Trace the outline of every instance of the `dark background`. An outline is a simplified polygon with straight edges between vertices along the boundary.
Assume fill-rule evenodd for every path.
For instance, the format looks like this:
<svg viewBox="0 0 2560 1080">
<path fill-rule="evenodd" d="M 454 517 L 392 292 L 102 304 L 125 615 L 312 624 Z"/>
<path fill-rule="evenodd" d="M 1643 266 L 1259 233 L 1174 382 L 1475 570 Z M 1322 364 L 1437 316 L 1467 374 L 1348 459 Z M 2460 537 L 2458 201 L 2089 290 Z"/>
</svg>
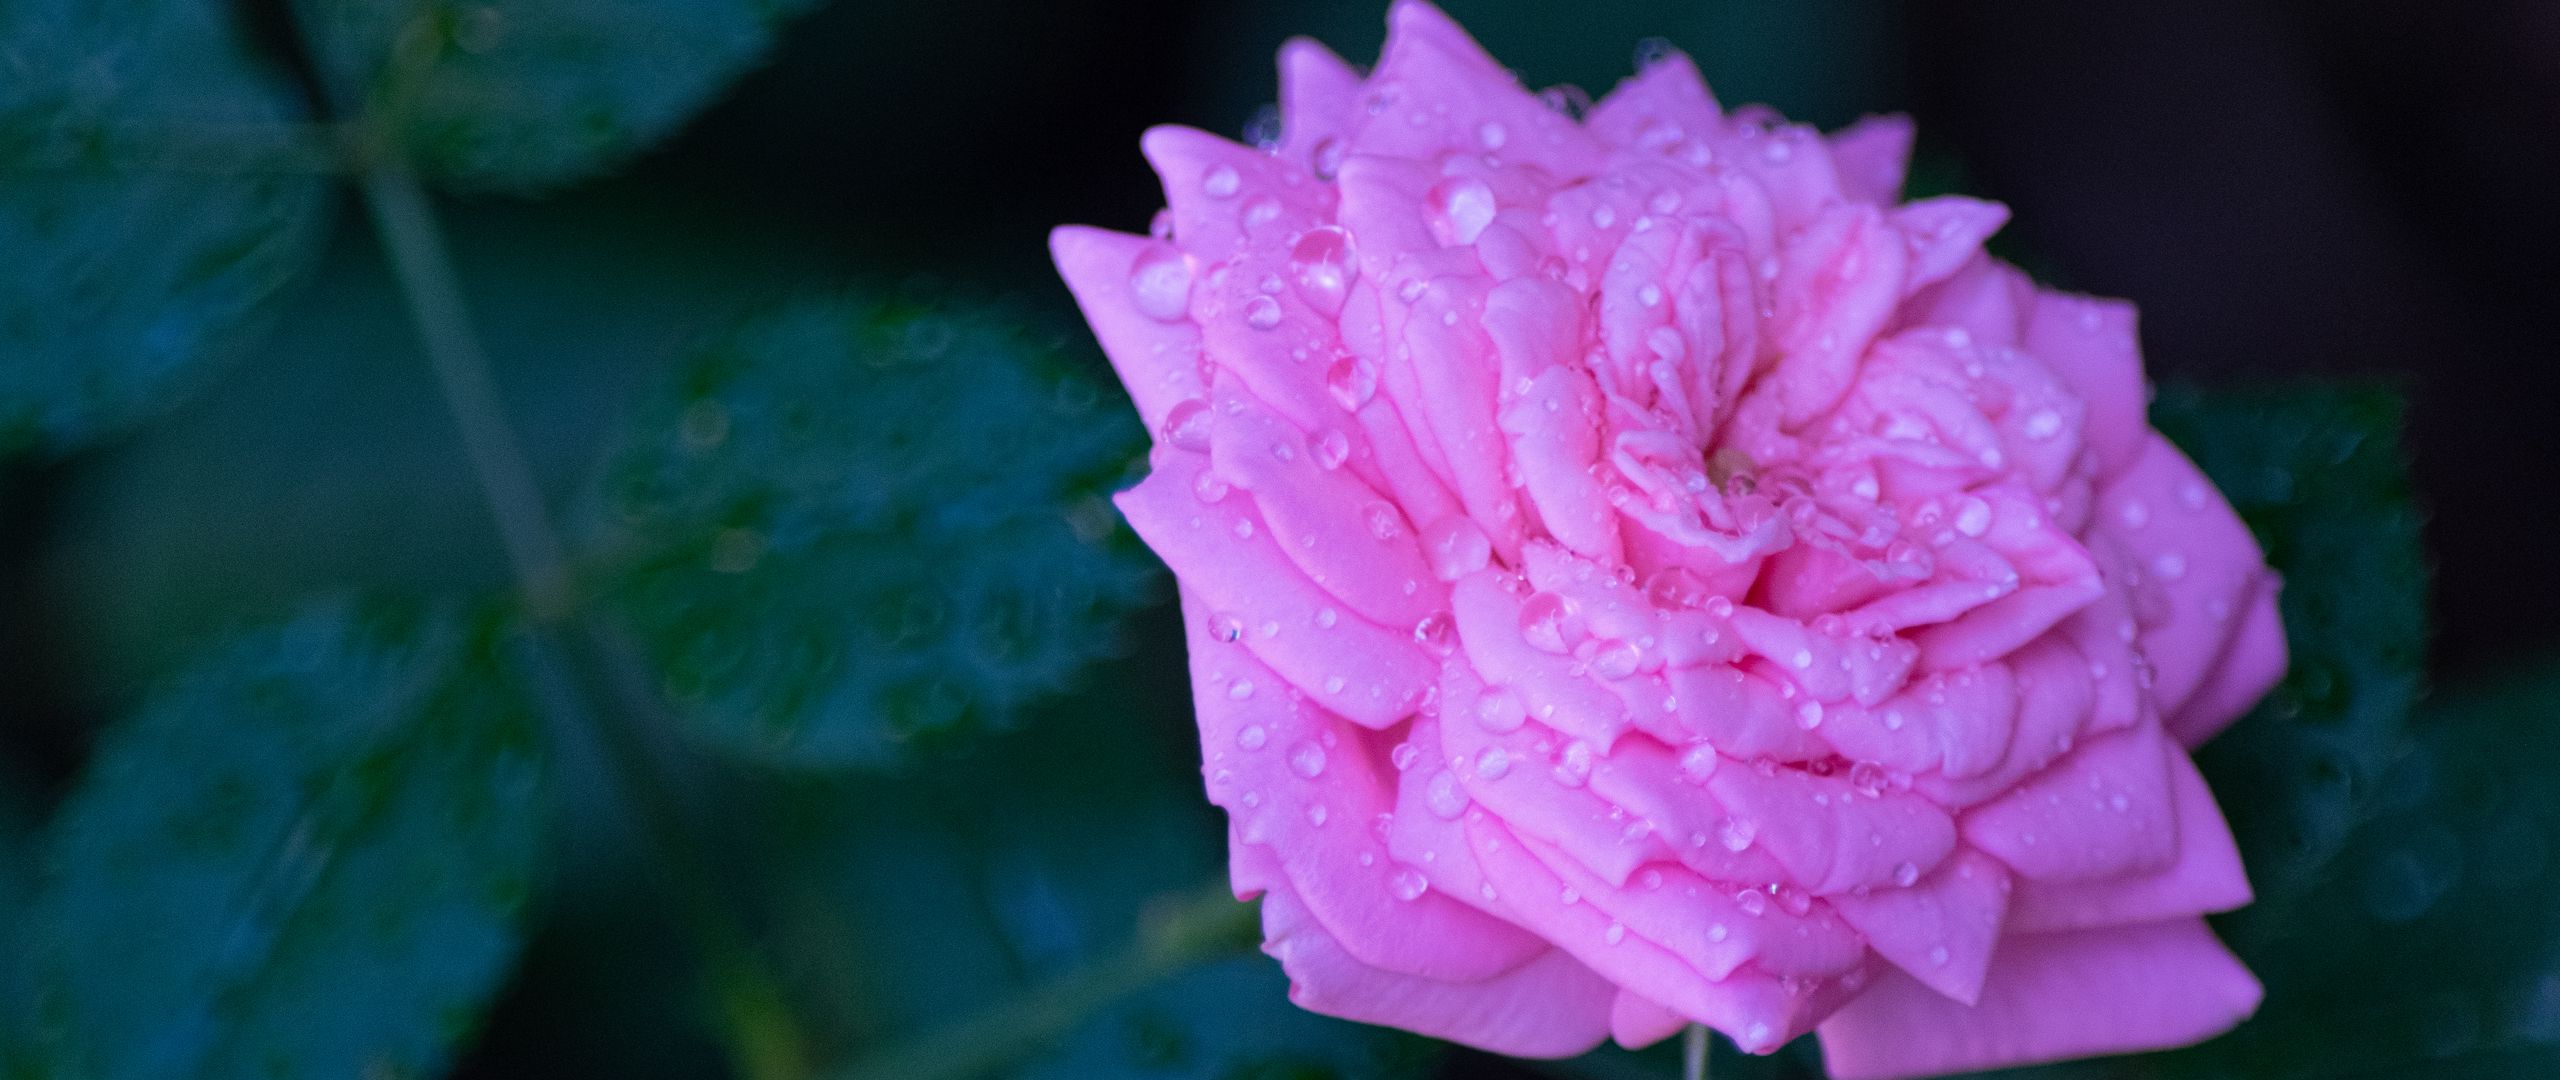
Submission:
<svg viewBox="0 0 2560 1080">
<path fill-rule="evenodd" d="M 2220 385 L 2364 375 L 2402 388 L 2435 571 L 2435 667 L 2443 684 L 2550 653 L 2560 601 L 2560 426 L 2559 305 L 2560 5 L 2513 0 L 2462 3 L 2164 0 L 2128 4 L 1583 0 L 1569 5 L 1452 1 L 1447 8 L 1531 86 L 1576 82 L 1598 95 L 1626 72 L 1636 40 L 1661 35 L 1693 54 L 1726 105 L 1763 101 L 1829 129 L 1870 111 L 1913 114 L 1927 182 L 2010 204 L 2005 250 L 2048 282 L 2136 300 L 2155 377 Z M 1175 121 L 1233 135 L 1274 92 L 1271 55 L 1288 34 L 1314 35 L 1359 64 L 1376 56 L 1384 13 L 1372 0 L 1257 6 L 956 1 L 934 4 L 835 3 L 798 23 L 768 64 L 682 133 L 617 176 L 534 201 L 478 196 L 449 205 L 455 244 L 514 412 L 547 483 L 566 493 L 590 473 L 618 415 L 691 339 L 757 299 L 813 281 L 938 282 L 1014 304 L 1066 341 L 1083 332 L 1046 262 L 1045 231 L 1064 221 L 1140 230 L 1161 198 L 1136 149 L 1144 126 Z M 367 233 L 349 218 L 274 342 L 156 424 L 63 460 L 0 470 L 0 676 L 11 714 L 0 756 L 42 798 L 70 782 L 100 725 L 204 639 L 337 587 L 495 587 L 506 571 Z M 605 984 L 650 976 L 648 961 L 596 970 L 592 953 L 669 933 L 665 911 L 619 901 L 613 884 L 560 901 L 587 921 L 540 935 L 460 1075 L 529 1076 L 584 1061 L 686 1076 L 721 1067 L 703 1041 L 656 1030 L 617 1052 L 615 1037 L 694 1010 Z M 1101 679 L 1151 676 L 1143 698 L 1178 725 L 1181 703 L 1149 651 L 1175 647 L 1161 608 L 1141 615 L 1133 655 Z M 566 853 L 572 867 L 611 862 L 620 835 L 603 825 Z M 1515 1075 L 1491 1059 L 1459 1057 L 1444 1075 Z"/>
</svg>

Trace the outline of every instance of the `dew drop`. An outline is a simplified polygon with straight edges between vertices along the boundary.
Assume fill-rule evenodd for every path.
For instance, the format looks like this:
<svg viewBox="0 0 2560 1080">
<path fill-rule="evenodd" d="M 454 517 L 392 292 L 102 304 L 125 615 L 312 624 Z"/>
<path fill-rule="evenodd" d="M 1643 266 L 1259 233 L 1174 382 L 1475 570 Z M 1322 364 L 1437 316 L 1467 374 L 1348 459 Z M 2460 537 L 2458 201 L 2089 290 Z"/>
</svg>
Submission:
<svg viewBox="0 0 2560 1080">
<path fill-rule="evenodd" d="M 1496 209 L 1494 193 L 1483 181 L 1471 178 L 1453 178 L 1434 186 L 1427 197 L 1434 213 L 1432 224 L 1436 238 L 1445 246 L 1461 246 L 1473 244 L 1493 219 Z"/>
<path fill-rule="evenodd" d="M 1259 750 L 1267 743 L 1268 735 L 1266 729 L 1259 725 L 1249 725 L 1238 733 L 1236 742 L 1240 748 L 1249 751 Z M 1246 689 L 1246 696 L 1250 695 L 1251 684 L 1240 681 L 1238 685 Z M 1231 689 L 1229 697 L 1241 699 L 1241 695 L 1235 694 Z"/>
<path fill-rule="evenodd" d="M 1322 747 L 1312 742 L 1302 742 L 1290 751 L 1289 764 L 1293 771 L 1303 778 L 1314 779 L 1323 774 L 1327 764 L 1327 755 Z"/>
<path fill-rule="evenodd" d="M 1130 286 L 1134 303 L 1144 314 L 1161 321 L 1179 321 L 1187 315 L 1193 275 L 1189 260 L 1179 252 L 1165 246 L 1152 246 L 1136 260 L 1131 271 Z"/>
<path fill-rule="evenodd" d="M 1498 686 L 1487 689 L 1479 698 L 1475 712 L 1478 724 L 1485 729 L 1497 733 L 1507 733 L 1519 729 L 1526 721 L 1527 709 L 1519 694 L 1507 687 Z"/>
<path fill-rule="evenodd" d="M 1318 434 L 1311 445 L 1316 462 L 1326 470 L 1337 470 L 1348 460 L 1351 450 L 1349 439 L 1341 430 L 1328 428 Z"/>
<path fill-rule="evenodd" d="M 1345 150 L 1338 141 L 1330 136 L 1317 141 L 1311 149 L 1310 158 L 1310 169 L 1319 181 L 1332 181 L 1338 176 Z"/>
<path fill-rule="evenodd" d="M 1206 629 L 1213 640 L 1223 643 L 1233 643 L 1241 639 L 1243 632 L 1243 626 L 1240 619 L 1230 614 L 1222 613 L 1212 613 L 1206 621 Z"/>
<path fill-rule="evenodd" d="M 1498 780 L 1509 773 L 1511 765 L 1510 755 L 1500 747 L 1489 747 L 1480 754 L 1476 763 L 1477 774 L 1487 780 Z"/>
<path fill-rule="evenodd" d="M 1414 641 L 1435 656 L 1449 656 L 1454 650 L 1454 623 L 1451 616 L 1444 612 L 1435 612 L 1421 618 L 1415 624 L 1412 634 Z"/>
<path fill-rule="evenodd" d="M 1570 650 L 1567 634 L 1572 615 L 1564 598 L 1554 593 L 1543 591 L 1530 596 L 1519 611 L 1519 626 L 1524 639 L 1533 647 L 1549 653 L 1564 654 Z"/>
<path fill-rule="evenodd" d="M 1472 520 L 1461 514 L 1444 518 L 1427 528 L 1422 539 L 1436 575 L 1441 581 L 1453 581 L 1482 569 L 1488 564 L 1491 554 L 1490 538 Z"/>
<path fill-rule="evenodd" d="M 1294 241 L 1291 248 L 1290 267 L 1298 293 L 1311 307 L 1331 317 L 1341 312 L 1350 284 L 1358 274 L 1352 243 L 1348 233 L 1338 226 L 1326 225 L 1307 230 Z"/>
<path fill-rule="evenodd" d="M 1245 322 L 1256 330 L 1268 330 L 1277 327 L 1283 319 L 1282 309 L 1275 299 L 1266 295 L 1257 295 L 1245 304 Z"/>
<path fill-rule="evenodd" d="M 1554 779 L 1568 787 L 1581 787 L 1586 783 L 1594 765 L 1594 752 L 1589 743 L 1577 739 L 1567 744 L 1552 771 Z"/>
<path fill-rule="evenodd" d="M 1326 388 L 1335 401 L 1347 411 L 1357 411 L 1374 397 L 1378 383 L 1376 374 L 1367 364 L 1348 352 L 1337 355 L 1328 367 L 1326 374 Z"/>
<path fill-rule="evenodd" d="M 1196 452 L 1205 452 L 1209 449 L 1212 415 L 1206 403 L 1196 399 L 1187 399 L 1176 404 L 1168 411 L 1160 428 L 1160 433 L 1165 442 L 1179 449 Z"/>
<path fill-rule="evenodd" d="M 1469 800 L 1454 774 L 1446 769 L 1434 774 L 1426 784 L 1425 795 L 1426 805 L 1434 815 L 1445 820 L 1455 820 L 1466 810 Z"/>
<path fill-rule="evenodd" d="M 1408 902 L 1417 900 L 1427 892 L 1429 887 L 1427 880 L 1421 873 L 1410 867 L 1401 867 L 1391 878 L 1390 883 L 1391 891 L 1397 899 Z"/>
<path fill-rule="evenodd" d="M 1205 175 L 1202 182 L 1202 190 L 1211 197 L 1221 199 L 1231 197 L 1237 193 L 1241 185 L 1240 177 L 1234 167 L 1221 165 L 1214 168 Z"/>
</svg>

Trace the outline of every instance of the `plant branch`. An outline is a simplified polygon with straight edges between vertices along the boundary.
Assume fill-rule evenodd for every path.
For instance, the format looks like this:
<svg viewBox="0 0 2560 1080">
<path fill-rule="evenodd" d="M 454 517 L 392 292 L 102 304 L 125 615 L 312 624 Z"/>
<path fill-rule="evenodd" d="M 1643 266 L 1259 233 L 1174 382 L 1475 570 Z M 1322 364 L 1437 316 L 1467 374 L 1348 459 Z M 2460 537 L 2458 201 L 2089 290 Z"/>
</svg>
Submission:
<svg viewBox="0 0 2560 1080">
<path fill-rule="evenodd" d="M 434 211 L 415 175 L 397 163 L 367 171 L 360 181 L 365 199 L 449 411 L 454 420 L 513 567 L 538 618 L 552 622 L 567 612 L 565 553 L 514 431 L 505 417 Z"/>
<path fill-rule="evenodd" d="M 359 176 L 365 201 L 504 546 L 532 621 L 530 657 L 551 715 L 592 734 L 672 880 L 677 896 L 700 932 L 710 988 L 726 1020 L 741 1072 L 753 1080 L 796 1080 L 809 1074 L 807 1042 L 785 1004 L 785 996 L 719 882 L 728 879 L 715 868 L 640 718 L 659 716 L 652 688 L 612 655 L 601 666 L 620 707 L 595 711 L 565 671 L 556 632 L 576 613 L 563 544 L 497 393 L 432 205 L 417 177 L 394 157 L 377 161 Z"/>
<path fill-rule="evenodd" d="M 1691 1023 L 1683 1032 L 1683 1080 L 1707 1080 L 1708 1070 L 1709 1029 L 1701 1024 Z"/>
<path fill-rule="evenodd" d="M 1163 898 L 1145 910 L 1136 940 L 1120 954 L 1093 961 L 989 1007 L 967 1019 L 874 1054 L 828 1074 L 826 1080 L 972 1080 L 992 1072 L 1068 1034 L 1106 1006 L 1206 959 L 1249 950 L 1259 935 L 1254 906 L 1236 901 L 1223 877 L 1206 887 Z"/>
</svg>

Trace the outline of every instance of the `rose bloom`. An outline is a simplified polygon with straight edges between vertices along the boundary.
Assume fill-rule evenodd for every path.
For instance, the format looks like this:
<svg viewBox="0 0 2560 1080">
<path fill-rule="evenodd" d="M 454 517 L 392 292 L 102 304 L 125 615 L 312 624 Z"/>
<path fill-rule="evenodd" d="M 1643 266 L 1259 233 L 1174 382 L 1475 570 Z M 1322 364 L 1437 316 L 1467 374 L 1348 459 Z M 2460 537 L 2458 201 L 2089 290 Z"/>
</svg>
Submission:
<svg viewBox="0 0 2560 1080">
<path fill-rule="evenodd" d="M 1150 472 L 1118 504 L 1179 580 L 1209 797 L 1229 813 L 1235 892 L 1261 898 L 1266 939 L 1303 1007 L 1529 1057 L 1576 1054 L 1611 1036 L 1633 1048 L 1702 1022 L 1758 1053 L 1814 1030 L 1837 1077 L 1897 1077 L 2183 1044 L 2223 1031 L 2253 1010 L 2261 989 L 2199 918 L 2251 899 L 2227 826 L 2186 752 L 2249 707 L 2284 667 L 2275 582 L 2247 531 L 2205 477 L 2149 427 L 2131 307 L 2044 290 L 1980 249 L 2006 209 L 1962 196 L 1898 201 L 1910 127 L 1874 118 L 1827 136 L 1755 108 L 1723 112 L 1685 57 L 1661 56 L 1580 118 L 1560 95 L 1531 95 L 1433 7 L 1405 2 L 1369 78 L 1306 40 L 1282 50 L 1284 135 L 1259 149 L 1168 126 L 1142 139 L 1171 204 L 1149 237 L 1065 227 L 1052 236 L 1055 260 L 1156 438 Z"/>
</svg>

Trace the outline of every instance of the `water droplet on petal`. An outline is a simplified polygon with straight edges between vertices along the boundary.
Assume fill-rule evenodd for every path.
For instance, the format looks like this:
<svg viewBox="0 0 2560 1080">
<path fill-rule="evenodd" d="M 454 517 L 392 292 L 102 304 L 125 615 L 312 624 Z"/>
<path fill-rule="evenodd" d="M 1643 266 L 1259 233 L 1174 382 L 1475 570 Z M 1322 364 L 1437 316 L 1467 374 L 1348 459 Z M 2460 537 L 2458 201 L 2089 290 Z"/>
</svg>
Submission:
<svg viewBox="0 0 2560 1080">
<path fill-rule="evenodd" d="M 1345 352 L 1337 356 L 1328 367 L 1326 374 L 1326 386 L 1333 399 L 1347 411 L 1356 411 L 1369 402 L 1376 392 L 1378 383 L 1376 374 L 1366 363 L 1350 353 Z"/>
<path fill-rule="evenodd" d="M 1915 884 L 1919 876 L 1919 870 L 1915 863 L 1908 862 L 1902 862 L 1895 867 L 1893 873 L 1893 881 L 1896 886 L 1908 888 Z"/>
<path fill-rule="evenodd" d="M 1470 519 L 1463 515 L 1453 515 L 1432 524 L 1423 535 L 1426 554 L 1432 563 L 1435 574 L 1441 581 L 1453 581 L 1482 569 L 1488 564 L 1491 556 L 1490 538 Z"/>
<path fill-rule="evenodd" d="M 1309 824 L 1314 827 L 1323 827 L 1329 819 L 1329 809 L 1321 803 L 1310 804 L 1305 812 Z"/>
<path fill-rule="evenodd" d="M 1594 765 L 1595 754 L 1590 744 L 1581 740 L 1575 740 L 1567 744 L 1552 771 L 1554 779 L 1568 787 L 1581 787 L 1586 783 Z"/>
<path fill-rule="evenodd" d="M 1524 724 L 1527 717 L 1527 707 L 1516 692 L 1507 687 L 1496 686 L 1488 689 L 1477 699 L 1476 718 L 1480 726 L 1492 732 L 1505 733 L 1516 730 Z"/>
<path fill-rule="evenodd" d="M 1452 178 L 1434 186 L 1429 193 L 1430 205 L 1435 213 L 1432 223 L 1436 238 L 1445 246 L 1461 246 L 1473 244 L 1494 218 L 1496 210 L 1494 193 L 1483 181 L 1471 178 Z"/>
<path fill-rule="evenodd" d="M 1164 246 L 1152 246 L 1136 260 L 1131 271 L 1130 286 L 1134 303 L 1142 313 L 1161 321 L 1179 321 L 1187 315 L 1193 274 L 1188 258 L 1178 251 Z"/>
<path fill-rule="evenodd" d="M 1339 469 L 1348 459 L 1351 452 L 1350 440 L 1342 431 L 1328 428 L 1320 432 L 1311 443 L 1315 459 L 1320 466 L 1327 470 Z"/>
<path fill-rule="evenodd" d="M 1564 654 L 1570 651 L 1571 643 L 1568 639 L 1574 621 L 1566 600 L 1557 594 L 1543 591 L 1531 596 L 1520 609 L 1519 624 L 1524 639 L 1533 647 L 1549 653 Z"/>
<path fill-rule="evenodd" d="M 1240 748 L 1249 751 L 1258 750 L 1267 743 L 1268 735 L 1267 730 L 1259 725 L 1249 725 L 1238 732 L 1237 743 Z M 1245 689 L 1246 694 L 1240 696 L 1230 690 L 1230 697 L 1239 699 L 1243 696 L 1249 696 L 1251 691 L 1251 683 L 1239 681 L 1238 685 Z"/>
<path fill-rule="evenodd" d="M 1252 298 L 1245 306 L 1245 322 L 1256 330 L 1268 330 L 1277 327 L 1283 319 L 1283 312 L 1278 302 L 1270 296 L 1260 295 Z"/>
<path fill-rule="evenodd" d="M 1435 816 L 1448 820 L 1455 820 L 1466 810 L 1469 800 L 1454 774 L 1445 769 L 1433 775 L 1426 785 L 1425 794 L 1426 805 Z"/>
<path fill-rule="evenodd" d="M 1290 751 L 1289 763 L 1293 771 L 1304 778 L 1313 779 L 1324 773 L 1327 762 L 1327 755 L 1323 748 L 1312 742 L 1302 742 Z"/>
<path fill-rule="evenodd" d="M 1213 198 L 1223 199 L 1234 196 L 1241 187 L 1240 176 L 1232 166 L 1220 165 L 1207 172 L 1202 181 L 1202 190 Z"/>
<path fill-rule="evenodd" d="M 1719 842 L 1729 851 L 1738 853 L 1749 848 L 1756 838 L 1756 825 L 1747 819 L 1736 817 L 1727 817 L 1718 824 L 1717 829 Z"/>
<path fill-rule="evenodd" d="M 1476 763 L 1477 774 L 1487 780 L 1498 780 L 1509 773 L 1511 765 L 1510 755 L 1500 747 L 1489 747 L 1480 754 Z"/>
<path fill-rule="evenodd" d="M 1179 449 L 1196 452 L 1206 452 L 1209 447 L 1212 415 L 1206 403 L 1195 399 L 1187 399 L 1176 404 L 1168 411 L 1160 428 L 1160 434 L 1167 443 Z"/>
<path fill-rule="evenodd" d="M 1213 640 L 1223 643 L 1234 643 L 1242 638 L 1243 628 L 1241 621 L 1233 615 L 1224 613 L 1212 613 L 1206 621 L 1206 629 Z"/>
<path fill-rule="evenodd" d="M 1454 651 L 1454 621 L 1448 613 L 1436 612 L 1425 616 L 1416 622 L 1412 632 L 1414 641 L 1435 656 L 1448 656 Z"/>
<path fill-rule="evenodd" d="M 1396 898 L 1403 901 L 1413 901 L 1418 899 L 1428 891 L 1428 882 L 1421 873 L 1410 867 L 1401 867 L 1391 878 L 1390 885 L 1391 891 Z"/>
<path fill-rule="evenodd" d="M 1855 791 L 1870 797 L 1880 797 L 1888 783 L 1884 767 L 1872 761 L 1861 761 L 1852 765 L 1848 776 Z"/>
</svg>

